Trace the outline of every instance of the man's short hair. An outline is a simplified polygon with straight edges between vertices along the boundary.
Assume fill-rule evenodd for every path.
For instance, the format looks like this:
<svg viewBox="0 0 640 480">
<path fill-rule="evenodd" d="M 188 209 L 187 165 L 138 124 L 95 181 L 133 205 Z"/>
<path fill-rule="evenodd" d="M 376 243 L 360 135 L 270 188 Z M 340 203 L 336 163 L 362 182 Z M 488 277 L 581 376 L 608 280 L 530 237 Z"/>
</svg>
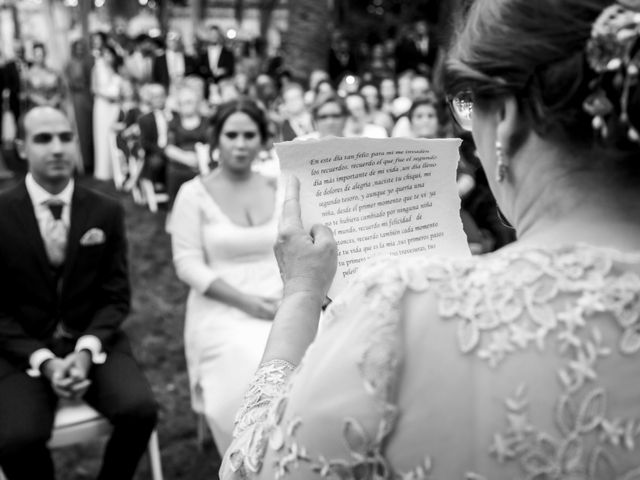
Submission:
<svg viewBox="0 0 640 480">
<path fill-rule="evenodd" d="M 28 114 L 33 110 L 37 108 L 44 108 L 40 106 L 33 106 L 28 109 L 20 115 L 17 121 L 16 135 L 16 139 L 25 141 L 26 137 L 26 129 L 25 120 Z M 54 107 L 45 107 L 47 108 L 51 108 L 59 112 L 63 115 L 68 119 L 68 115 L 64 110 Z"/>
</svg>

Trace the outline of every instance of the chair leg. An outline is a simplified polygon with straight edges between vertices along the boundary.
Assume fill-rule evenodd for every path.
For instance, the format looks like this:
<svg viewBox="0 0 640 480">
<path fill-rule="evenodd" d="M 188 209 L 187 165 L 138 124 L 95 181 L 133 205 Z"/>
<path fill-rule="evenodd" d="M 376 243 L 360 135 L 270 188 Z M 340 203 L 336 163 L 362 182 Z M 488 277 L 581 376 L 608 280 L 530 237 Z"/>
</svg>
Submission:
<svg viewBox="0 0 640 480">
<path fill-rule="evenodd" d="M 209 428 L 204 414 L 200 413 L 197 416 L 197 440 L 198 446 L 200 451 L 203 451 L 208 441 L 208 436 Z"/>
<path fill-rule="evenodd" d="M 158 206 L 156 198 L 155 190 L 153 184 L 150 180 L 144 179 L 140 181 L 140 184 L 146 201 L 149 209 L 152 213 L 156 213 L 158 210 Z"/>
<path fill-rule="evenodd" d="M 151 471 L 153 480 L 163 480 L 163 477 L 161 461 L 157 431 L 154 430 L 149 440 L 148 449 L 148 453 Z"/>
</svg>

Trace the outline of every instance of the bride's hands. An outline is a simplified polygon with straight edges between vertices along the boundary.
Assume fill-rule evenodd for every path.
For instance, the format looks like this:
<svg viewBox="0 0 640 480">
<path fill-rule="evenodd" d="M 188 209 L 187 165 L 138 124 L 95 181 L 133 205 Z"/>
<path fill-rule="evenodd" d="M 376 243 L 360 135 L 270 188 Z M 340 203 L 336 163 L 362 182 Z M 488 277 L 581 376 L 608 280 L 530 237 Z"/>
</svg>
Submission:
<svg viewBox="0 0 640 480">
<path fill-rule="evenodd" d="M 279 299 L 274 299 L 251 295 L 253 296 L 248 296 L 243 306 L 244 311 L 253 317 L 265 320 L 273 320 L 277 311 L 280 301 Z"/>
<path fill-rule="evenodd" d="M 285 297 L 298 293 L 310 294 L 318 299 L 322 303 L 333 280 L 337 266 L 337 247 L 331 231 L 327 226 L 317 224 L 312 227 L 309 233 L 305 231 L 302 224 L 299 197 L 300 184 L 297 178 L 290 175 L 287 182 L 286 196 L 280 221 L 278 238 L 274 249 L 284 284 L 284 293 Z"/>
</svg>

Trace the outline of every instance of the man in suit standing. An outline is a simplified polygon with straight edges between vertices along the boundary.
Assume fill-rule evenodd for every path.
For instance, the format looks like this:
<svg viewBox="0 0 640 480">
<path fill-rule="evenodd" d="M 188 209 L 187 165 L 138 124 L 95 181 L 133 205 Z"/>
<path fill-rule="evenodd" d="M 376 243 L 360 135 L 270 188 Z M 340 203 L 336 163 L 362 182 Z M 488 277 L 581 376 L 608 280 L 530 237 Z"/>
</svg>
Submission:
<svg viewBox="0 0 640 480">
<path fill-rule="evenodd" d="M 419 20 L 415 24 L 412 32 L 401 40 L 397 46 L 395 51 L 396 61 L 396 74 L 411 70 L 419 74 L 431 77 L 433 68 L 436 62 L 437 56 L 437 44 L 434 37 L 431 33 L 427 22 L 423 20 Z"/>
<path fill-rule="evenodd" d="M 0 194 L 0 364 L 0 465 L 9 480 L 54 480 L 54 470 L 47 444 L 52 428 L 56 406 L 60 398 L 81 398 L 105 416 L 115 428 L 106 446 L 99 480 L 124 480 L 132 478 L 157 420 L 157 406 L 148 383 L 133 357 L 128 341 L 120 326 L 129 312 L 130 297 L 123 209 L 116 201 L 75 184 L 73 174 L 77 149 L 69 120 L 63 112 L 52 107 L 35 107 L 25 115 L 19 126 L 18 152 L 28 161 L 29 171 L 24 181 Z"/>
<path fill-rule="evenodd" d="M 358 73 L 358 66 L 355 56 L 352 52 L 348 41 L 342 32 L 336 31 L 332 36 L 332 43 L 328 55 L 327 67 L 330 78 L 333 84 L 337 86 L 345 75 L 350 74 L 354 75 Z"/>
<path fill-rule="evenodd" d="M 24 47 L 21 42 L 16 42 L 14 49 L 14 57 L 5 62 L 0 69 L 0 93 L 2 94 L 3 108 L 8 107 L 8 111 L 12 114 L 15 123 L 18 119 L 22 108 L 24 107 L 26 96 L 24 85 L 24 79 L 29 66 L 24 56 Z M 9 143 L 1 145 L 2 153 L 8 166 L 11 163 L 11 170 L 21 170 L 21 162 L 17 162 L 15 148 L 12 141 Z M 0 138 L 4 140 L 3 123 L 5 122 L 0 122 Z M 0 172 L 2 168 L 0 165 Z"/>
<path fill-rule="evenodd" d="M 162 53 L 154 58 L 152 70 L 152 82 L 161 84 L 167 92 L 173 92 L 172 88 L 185 77 L 193 73 L 195 69 L 195 61 L 190 55 L 185 55 L 181 37 L 176 31 L 169 31 L 166 37 L 166 50 Z"/>
<path fill-rule="evenodd" d="M 233 77 L 235 71 L 235 59 L 232 51 L 224 46 L 224 39 L 220 28 L 214 25 L 209 25 L 204 32 L 204 47 L 199 55 L 198 64 L 198 73 L 208 84 L 213 83 L 218 83 L 221 79 Z"/>
</svg>

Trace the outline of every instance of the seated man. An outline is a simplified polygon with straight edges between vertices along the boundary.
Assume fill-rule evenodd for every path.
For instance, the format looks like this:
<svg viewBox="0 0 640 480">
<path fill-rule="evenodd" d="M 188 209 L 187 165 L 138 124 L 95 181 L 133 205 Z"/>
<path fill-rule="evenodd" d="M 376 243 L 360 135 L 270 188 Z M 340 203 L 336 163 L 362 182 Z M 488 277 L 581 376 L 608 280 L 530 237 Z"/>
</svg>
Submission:
<svg viewBox="0 0 640 480">
<path fill-rule="evenodd" d="M 165 170 L 166 172 L 167 160 L 164 151 L 168 141 L 168 123 L 170 119 L 165 111 L 166 97 L 166 93 L 164 87 L 159 84 L 150 84 L 146 86 L 149 101 L 150 111 L 144 114 L 138 118 L 138 123 L 140 134 L 140 145 L 144 152 L 144 165 L 141 176 L 152 181 L 157 188 L 164 188 L 166 181 Z"/>
<path fill-rule="evenodd" d="M 116 201 L 74 184 L 73 171 L 77 149 L 69 120 L 63 112 L 52 107 L 36 107 L 27 113 L 19 126 L 17 145 L 20 155 L 28 160 L 29 172 L 24 181 L 0 194 L 0 375 L 0 466 L 9 480 L 51 480 L 55 470 L 46 444 L 51 434 L 57 403 L 60 398 L 81 398 L 107 418 L 114 427 L 106 448 L 99 479 L 124 480 L 132 478 L 156 423 L 157 406 L 149 385 L 134 359 L 127 339 L 120 326 L 129 312 L 130 297 L 123 209 Z"/>
</svg>

